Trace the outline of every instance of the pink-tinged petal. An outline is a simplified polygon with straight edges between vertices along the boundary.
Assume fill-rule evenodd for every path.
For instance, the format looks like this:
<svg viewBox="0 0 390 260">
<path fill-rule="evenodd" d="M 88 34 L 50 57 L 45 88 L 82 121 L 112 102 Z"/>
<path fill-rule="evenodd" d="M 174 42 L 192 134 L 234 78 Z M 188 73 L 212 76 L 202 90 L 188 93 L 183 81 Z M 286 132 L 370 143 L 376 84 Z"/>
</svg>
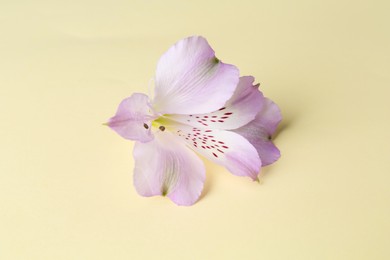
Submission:
<svg viewBox="0 0 390 260">
<path fill-rule="evenodd" d="M 123 100 L 120 104 L 114 117 L 110 118 L 109 122 L 107 123 L 109 127 L 115 131 L 121 136 L 126 139 L 128 139 L 143 142 L 147 142 L 152 140 L 153 136 L 151 132 L 151 124 L 150 122 L 151 118 L 149 114 L 148 97 L 144 94 L 139 93 L 135 93 L 129 97 Z"/>
<path fill-rule="evenodd" d="M 246 138 L 256 149 L 259 155 L 264 166 L 268 165 L 278 160 L 280 156 L 280 152 L 278 148 L 272 143 L 271 138 L 277 127 L 282 118 L 280 111 L 277 105 L 273 102 L 267 98 L 265 98 L 264 106 L 253 121 L 246 125 L 233 131 L 239 134 Z"/>
<path fill-rule="evenodd" d="M 179 122 L 193 126 L 202 128 L 223 129 L 229 130 L 238 128 L 248 123 L 254 119 L 261 109 L 264 102 L 264 98 L 262 94 L 258 89 L 258 85 L 253 85 L 254 78 L 250 76 L 244 76 L 246 77 L 241 77 L 237 87 L 231 99 L 220 109 L 211 113 L 203 114 L 179 115 L 169 115 L 168 117 L 173 120 Z"/>
<path fill-rule="evenodd" d="M 256 180 L 261 168 L 262 163 L 256 150 L 245 138 L 233 132 L 229 131 L 214 129 L 205 129 L 192 127 L 185 125 L 171 122 L 170 127 L 175 129 L 175 133 L 185 141 L 190 148 L 212 161 L 227 168 L 232 174 L 240 176 L 247 176 L 255 180 Z"/>
<path fill-rule="evenodd" d="M 179 205 L 188 206 L 194 204 L 198 199 L 202 191 L 205 178 L 205 169 L 203 163 L 191 150 L 187 148 L 183 142 L 171 133 L 166 131 L 156 133 L 153 141 L 146 143 L 136 143 L 133 154 L 135 160 L 134 179 L 134 185 L 138 193 L 143 196 L 154 196 L 161 195 L 169 197 L 175 203 Z"/>
<path fill-rule="evenodd" d="M 178 42 L 167 51 L 160 59 L 157 66 L 155 81 L 155 97 L 153 103 L 154 109 L 162 114 L 183 114 L 206 113 L 214 111 L 222 107 L 233 94 L 239 79 L 239 71 L 235 66 L 223 63 L 215 57 L 215 53 L 206 40 L 199 36 L 193 36 L 182 40 Z"/>
<path fill-rule="evenodd" d="M 266 131 L 269 135 L 273 135 L 276 130 L 278 125 L 281 121 L 282 120 L 282 116 L 279 107 L 271 100 L 267 98 L 265 98 L 264 105 L 263 107 L 257 116 L 256 117 L 258 121 L 259 119 L 261 123 Z"/>
</svg>

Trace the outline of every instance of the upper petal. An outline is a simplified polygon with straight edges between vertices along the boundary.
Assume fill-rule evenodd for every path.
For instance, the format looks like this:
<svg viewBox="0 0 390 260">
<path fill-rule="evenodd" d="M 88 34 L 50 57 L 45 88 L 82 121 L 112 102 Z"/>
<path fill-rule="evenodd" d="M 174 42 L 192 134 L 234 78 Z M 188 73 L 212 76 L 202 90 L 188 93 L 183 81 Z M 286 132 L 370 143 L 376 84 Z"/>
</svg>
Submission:
<svg viewBox="0 0 390 260">
<path fill-rule="evenodd" d="M 271 138 L 277 127 L 282 118 L 280 111 L 277 105 L 268 98 L 264 98 L 264 105 L 262 109 L 256 116 L 254 120 L 248 124 L 238 129 L 232 130 L 241 135 L 247 139 L 256 149 L 259 155 L 264 166 L 268 165 L 278 160 L 280 156 L 280 152 L 278 148 L 272 143 Z"/>
<path fill-rule="evenodd" d="M 153 102 L 153 107 L 162 114 L 183 114 L 206 113 L 214 111 L 222 107 L 225 103 L 233 94 L 239 79 L 239 71 L 235 66 L 223 63 L 215 57 L 214 51 L 203 37 L 197 36 L 193 36 L 182 40 L 173 45 L 160 59 L 157 66 L 155 81 L 155 96 Z"/>
<path fill-rule="evenodd" d="M 127 139 L 134 140 L 142 142 L 147 142 L 152 140 L 153 138 L 150 125 L 151 116 L 149 115 L 148 96 L 144 94 L 139 93 L 135 93 L 129 97 L 123 100 L 120 104 L 114 117 L 109 119 L 108 126 L 115 131 L 124 138 Z"/>
<path fill-rule="evenodd" d="M 184 142 L 180 142 L 177 137 L 168 132 L 157 132 L 153 141 L 146 143 L 136 143 L 133 154 L 135 160 L 134 179 L 134 184 L 138 193 L 143 196 L 147 196 L 166 195 L 174 202 L 179 205 L 191 205 L 197 201 L 202 191 L 205 178 L 205 169 L 202 162 L 192 151 L 185 147 Z"/>
<path fill-rule="evenodd" d="M 216 129 L 235 129 L 247 124 L 254 119 L 263 106 L 264 98 L 262 94 L 258 89 L 258 85 L 253 85 L 254 79 L 252 76 L 245 76 L 240 78 L 238 85 L 231 99 L 220 109 L 211 113 L 203 114 L 177 115 L 169 115 L 168 117 L 173 120 L 196 127 L 204 127 Z"/>
</svg>

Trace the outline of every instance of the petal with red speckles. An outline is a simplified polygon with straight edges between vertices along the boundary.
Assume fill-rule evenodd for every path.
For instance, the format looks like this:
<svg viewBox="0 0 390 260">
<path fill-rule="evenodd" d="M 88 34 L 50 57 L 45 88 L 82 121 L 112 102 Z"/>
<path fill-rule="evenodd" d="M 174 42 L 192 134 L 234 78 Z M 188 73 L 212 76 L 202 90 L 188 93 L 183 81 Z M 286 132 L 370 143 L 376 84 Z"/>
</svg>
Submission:
<svg viewBox="0 0 390 260">
<path fill-rule="evenodd" d="M 198 153 L 210 160 L 227 168 L 232 174 L 240 176 L 247 176 L 255 180 L 257 179 L 262 163 L 256 150 L 250 142 L 240 135 L 230 131 L 214 129 L 207 129 L 197 128 L 172 122 L 169 126 L 173 132 L 174 132 L 186 142 L 188 146 Z"/>
</svg>

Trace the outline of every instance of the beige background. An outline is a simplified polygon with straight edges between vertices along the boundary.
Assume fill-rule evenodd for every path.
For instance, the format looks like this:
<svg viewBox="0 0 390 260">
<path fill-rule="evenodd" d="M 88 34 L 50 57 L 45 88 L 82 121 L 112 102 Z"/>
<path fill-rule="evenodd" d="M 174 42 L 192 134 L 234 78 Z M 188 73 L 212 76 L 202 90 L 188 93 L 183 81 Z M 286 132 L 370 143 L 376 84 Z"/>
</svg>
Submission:
<svg viewBox="0 0 390 260">
<path fill-rule="evenodd" d="M 26 1 L 0 0 L 0 259 L 94 259 L 390 259 L 390 177 L 389 154 L 390 150 L 389 97 L 390 93 L 389 6 L 385 1 L 235 1 L 152 1 Z M 275 164 L 265 169 L 261 184 L 231 175 L 221 167 L 207 163 L 207 178 L 204 195 L 194 207 L 178 207 L 165 198 L 144 198 L 137 195 L 132 185 L 132 142 L 126 141 L 101 124 L 114 113 L 119 102 L 134 92 L 145 92 L 160 55 L 177 40 L 193 34 L 205 36 L 223 61 L 238 65 L 242 75 L 255 75 L 265 94 L 280 105 L 284 118 L 275 142 L 282 152 L 282 158 Z"/>
</svg>

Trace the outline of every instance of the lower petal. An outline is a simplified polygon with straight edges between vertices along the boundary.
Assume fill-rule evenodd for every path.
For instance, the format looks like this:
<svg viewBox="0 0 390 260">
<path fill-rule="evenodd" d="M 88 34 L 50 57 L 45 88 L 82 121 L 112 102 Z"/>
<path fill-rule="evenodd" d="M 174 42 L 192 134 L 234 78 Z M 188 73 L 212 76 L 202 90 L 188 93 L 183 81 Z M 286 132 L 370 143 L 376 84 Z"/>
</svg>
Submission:
<svg viewBox="0 0 390 260">
<path fill-rule="evenodd" d="M 170 122 L 171 130 L 175 129 L 175 133 L 185 141 L 190 148 L 214 162 L 223 166 L 229 170 L 232 174 L 240 176 L 247 176 L 255 180 L 256 180 L 261 168 L 262 164 L 258 154 L 256 150 L 250 142 L 240 135 L 230 131 L 214 129 L 205 129 L 197 128 L 174 122 Z"/>
<path fill-rule="evenodd" d="M 146 143 L 136 143 L 133 154 L 135 160 L 134 181 L 135 188 L 140 195 L 147 197 L 161 195 L 169 197 L 175 204 L 187 206 L 194 204 L 198 199 L 202 191 L 205 178 L 205 169 L 202 161 L 191 151 L 175 136 L 168 132 L 157 132 L 153 141 Z"/>
</svg>

